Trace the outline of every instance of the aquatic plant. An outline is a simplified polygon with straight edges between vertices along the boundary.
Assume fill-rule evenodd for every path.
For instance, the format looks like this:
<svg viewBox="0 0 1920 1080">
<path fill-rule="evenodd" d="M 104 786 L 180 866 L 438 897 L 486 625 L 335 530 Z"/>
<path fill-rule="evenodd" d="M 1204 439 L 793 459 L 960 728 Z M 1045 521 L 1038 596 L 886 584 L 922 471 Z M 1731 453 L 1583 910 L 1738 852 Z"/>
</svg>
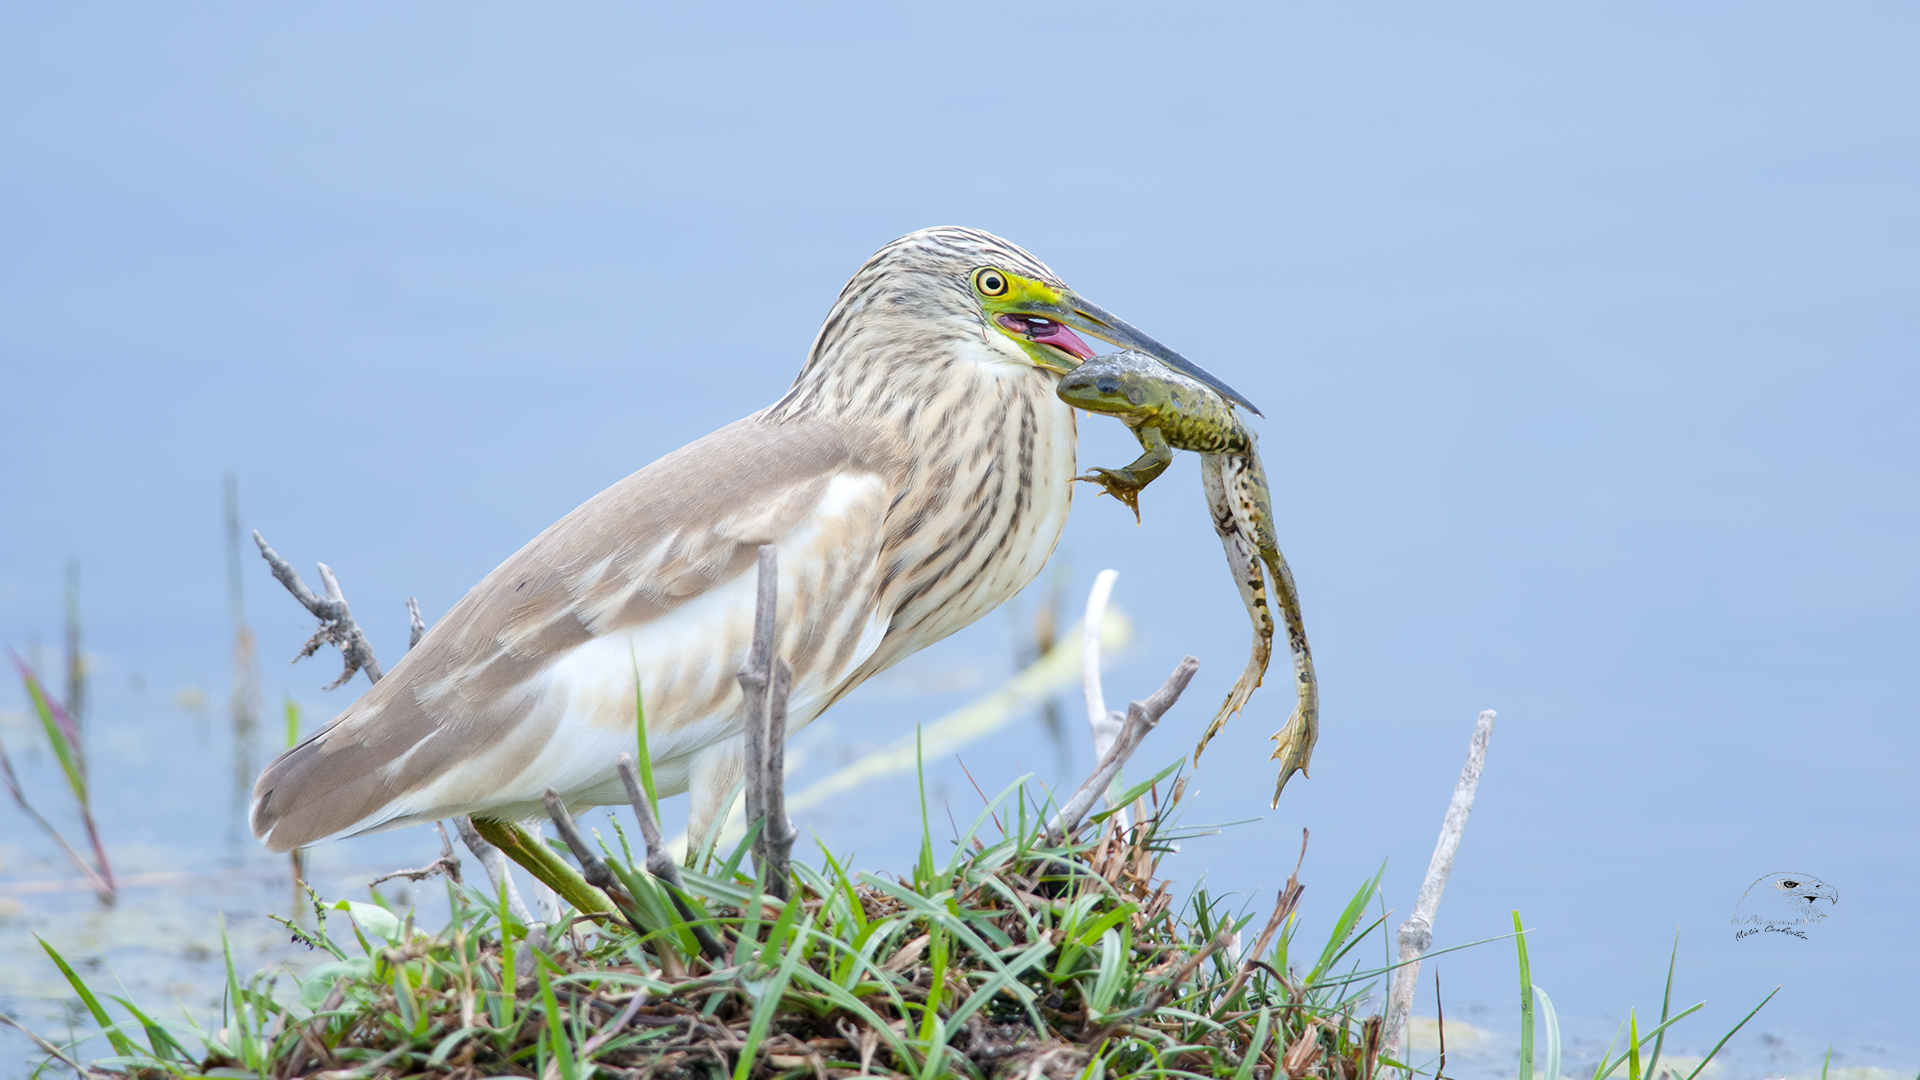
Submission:
<svg viewBox="0 0 1920 1080">
<path fill-rule="evenodd" d="M 112 870 L 93 815 L 84 750 L 78 725 L 67 709 L 47 693 L 33 669 L 16 653 L 10 654 L 75 801 L 95 859 L 91 863 L 28 801 L 4 745 L 0 742 L 0 779 L 20 809 L 46 833 L 85 876 L 104 902 L 112 903 L 116 890 Z"/>
</svg>

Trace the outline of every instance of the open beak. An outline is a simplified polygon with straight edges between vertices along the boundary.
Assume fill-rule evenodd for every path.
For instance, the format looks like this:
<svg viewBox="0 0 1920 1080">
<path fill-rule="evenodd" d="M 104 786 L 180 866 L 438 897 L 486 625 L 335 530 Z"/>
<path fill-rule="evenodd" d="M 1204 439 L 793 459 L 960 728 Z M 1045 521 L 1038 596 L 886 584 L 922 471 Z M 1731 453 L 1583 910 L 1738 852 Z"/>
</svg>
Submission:
<svg viewBox="0 0 1920 1080">
<path fill-rule="evenodd" d="M 1026 315 L 1026 337 L 1037 344 L 1048 345 L 1073 358 L 1074 364 L 1092 358 L 1092 353 L 1070 330 L 1077 329 L 1117 346 L 1149 355 L 1170 368 L 1197 380 L 1258 416 L 1265 415 L 1241 394 L 1207 371 L 1104 309 L 1062 289 L 1059 303 L 1035 301 L 1019 305 L 1017 309 Z"/>
</svg>

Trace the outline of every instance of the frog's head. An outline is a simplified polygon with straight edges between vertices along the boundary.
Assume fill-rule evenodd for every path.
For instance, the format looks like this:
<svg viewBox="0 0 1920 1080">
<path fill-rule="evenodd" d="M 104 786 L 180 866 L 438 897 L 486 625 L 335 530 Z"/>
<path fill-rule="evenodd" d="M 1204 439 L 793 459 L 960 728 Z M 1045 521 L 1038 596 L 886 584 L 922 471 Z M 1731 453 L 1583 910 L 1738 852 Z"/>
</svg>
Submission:
<svg viewBox="0 0 1920 1080">
<path fill-rule="evenodd" d="M 1063 285 L 1016 273 L 997 264 L 976 267 L 970 274 L 970 284 L 988 324 L 1019 346 L 1036 366 L 1067 374 L 1093 357 L 1093 352 L 1073 331 L 1078 330 L 1148 358 L 1197 380 L 1257 415 L 1263 415 L 1245 397 L 1208 372 L 1106 310 L 1082 298 Z"/>
<path fill-rule="evenodd" d="M 1169 380 L 1176 377 L 1153 358 L 1138 352 L 1128 351 L 1095 358 L 1062 377 L 1057 390 L 1058 396 L 1069 405 L 1091 412 L 1122 416 L 1149 416 L 1171 404 L 1172 387 Z"/>
</svg>

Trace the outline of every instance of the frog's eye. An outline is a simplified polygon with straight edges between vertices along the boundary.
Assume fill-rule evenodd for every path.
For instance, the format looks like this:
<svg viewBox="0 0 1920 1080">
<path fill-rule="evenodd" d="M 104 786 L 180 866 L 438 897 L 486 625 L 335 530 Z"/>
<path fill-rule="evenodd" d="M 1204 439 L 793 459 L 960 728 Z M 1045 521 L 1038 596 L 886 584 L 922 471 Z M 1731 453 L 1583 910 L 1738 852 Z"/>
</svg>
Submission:
<svg viewBox="0 0 1920 1080">
<path fill-rule="evenodd" d="M 974 277 L 975 288 L 982 296 L 995 297 L 1004 295 L 1009 289 L 1008 281 L 1003 272 L 993 267 L 985 267 L 976 271 Z"/>
<path fill-rule="evenodd" d="M 1120 393 L 1119 381 L 1111 376 L 1097 380 L 1095 386 L 1098 393 L 1107 396 L 1114 396 Z"/>
</svg>

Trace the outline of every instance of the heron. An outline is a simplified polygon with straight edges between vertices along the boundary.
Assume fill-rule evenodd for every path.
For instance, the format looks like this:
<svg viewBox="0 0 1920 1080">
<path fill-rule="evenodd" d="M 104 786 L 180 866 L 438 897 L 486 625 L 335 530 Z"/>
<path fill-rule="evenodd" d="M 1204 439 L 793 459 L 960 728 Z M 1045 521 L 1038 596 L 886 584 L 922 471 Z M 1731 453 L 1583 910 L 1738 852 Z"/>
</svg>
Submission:
<svg viewBox="0 0 1920 1080">
<path fill-rule="evenodd" d="M 1095 354 L 1080 333 L 1145 354 L 1253 408 L 1219 379 L 1073 291 L 1025 249 L 979 229 L 937 226 L 896 239 L 867 260 L 839 293 L 790 388 L 775 403 L 644 466 L 564 516 L 487 575 L 358 701 L 263 769 L 252 792 L 252 831 L 272 851 L 465 815 L 508 823 L 540 815 L 549 788 L 572 809 L 627 802 L 614 761 L 635 746 L 640 714 L 659 795 L 690 793 L 689 835 L 699 837 L 726 814 L 743 771 L 742 669 L 754 624 L 756 551 L 769 544 L 778 552 L 778 652 L 793 668 L 787 730 L 797 731 L 872 676 L 977 620 L 1033 580 L 1050 556 L 1067 519 L 1076 466 L 1076 414 L 1055 393 L 1058 378 Z"/>
</svg>

